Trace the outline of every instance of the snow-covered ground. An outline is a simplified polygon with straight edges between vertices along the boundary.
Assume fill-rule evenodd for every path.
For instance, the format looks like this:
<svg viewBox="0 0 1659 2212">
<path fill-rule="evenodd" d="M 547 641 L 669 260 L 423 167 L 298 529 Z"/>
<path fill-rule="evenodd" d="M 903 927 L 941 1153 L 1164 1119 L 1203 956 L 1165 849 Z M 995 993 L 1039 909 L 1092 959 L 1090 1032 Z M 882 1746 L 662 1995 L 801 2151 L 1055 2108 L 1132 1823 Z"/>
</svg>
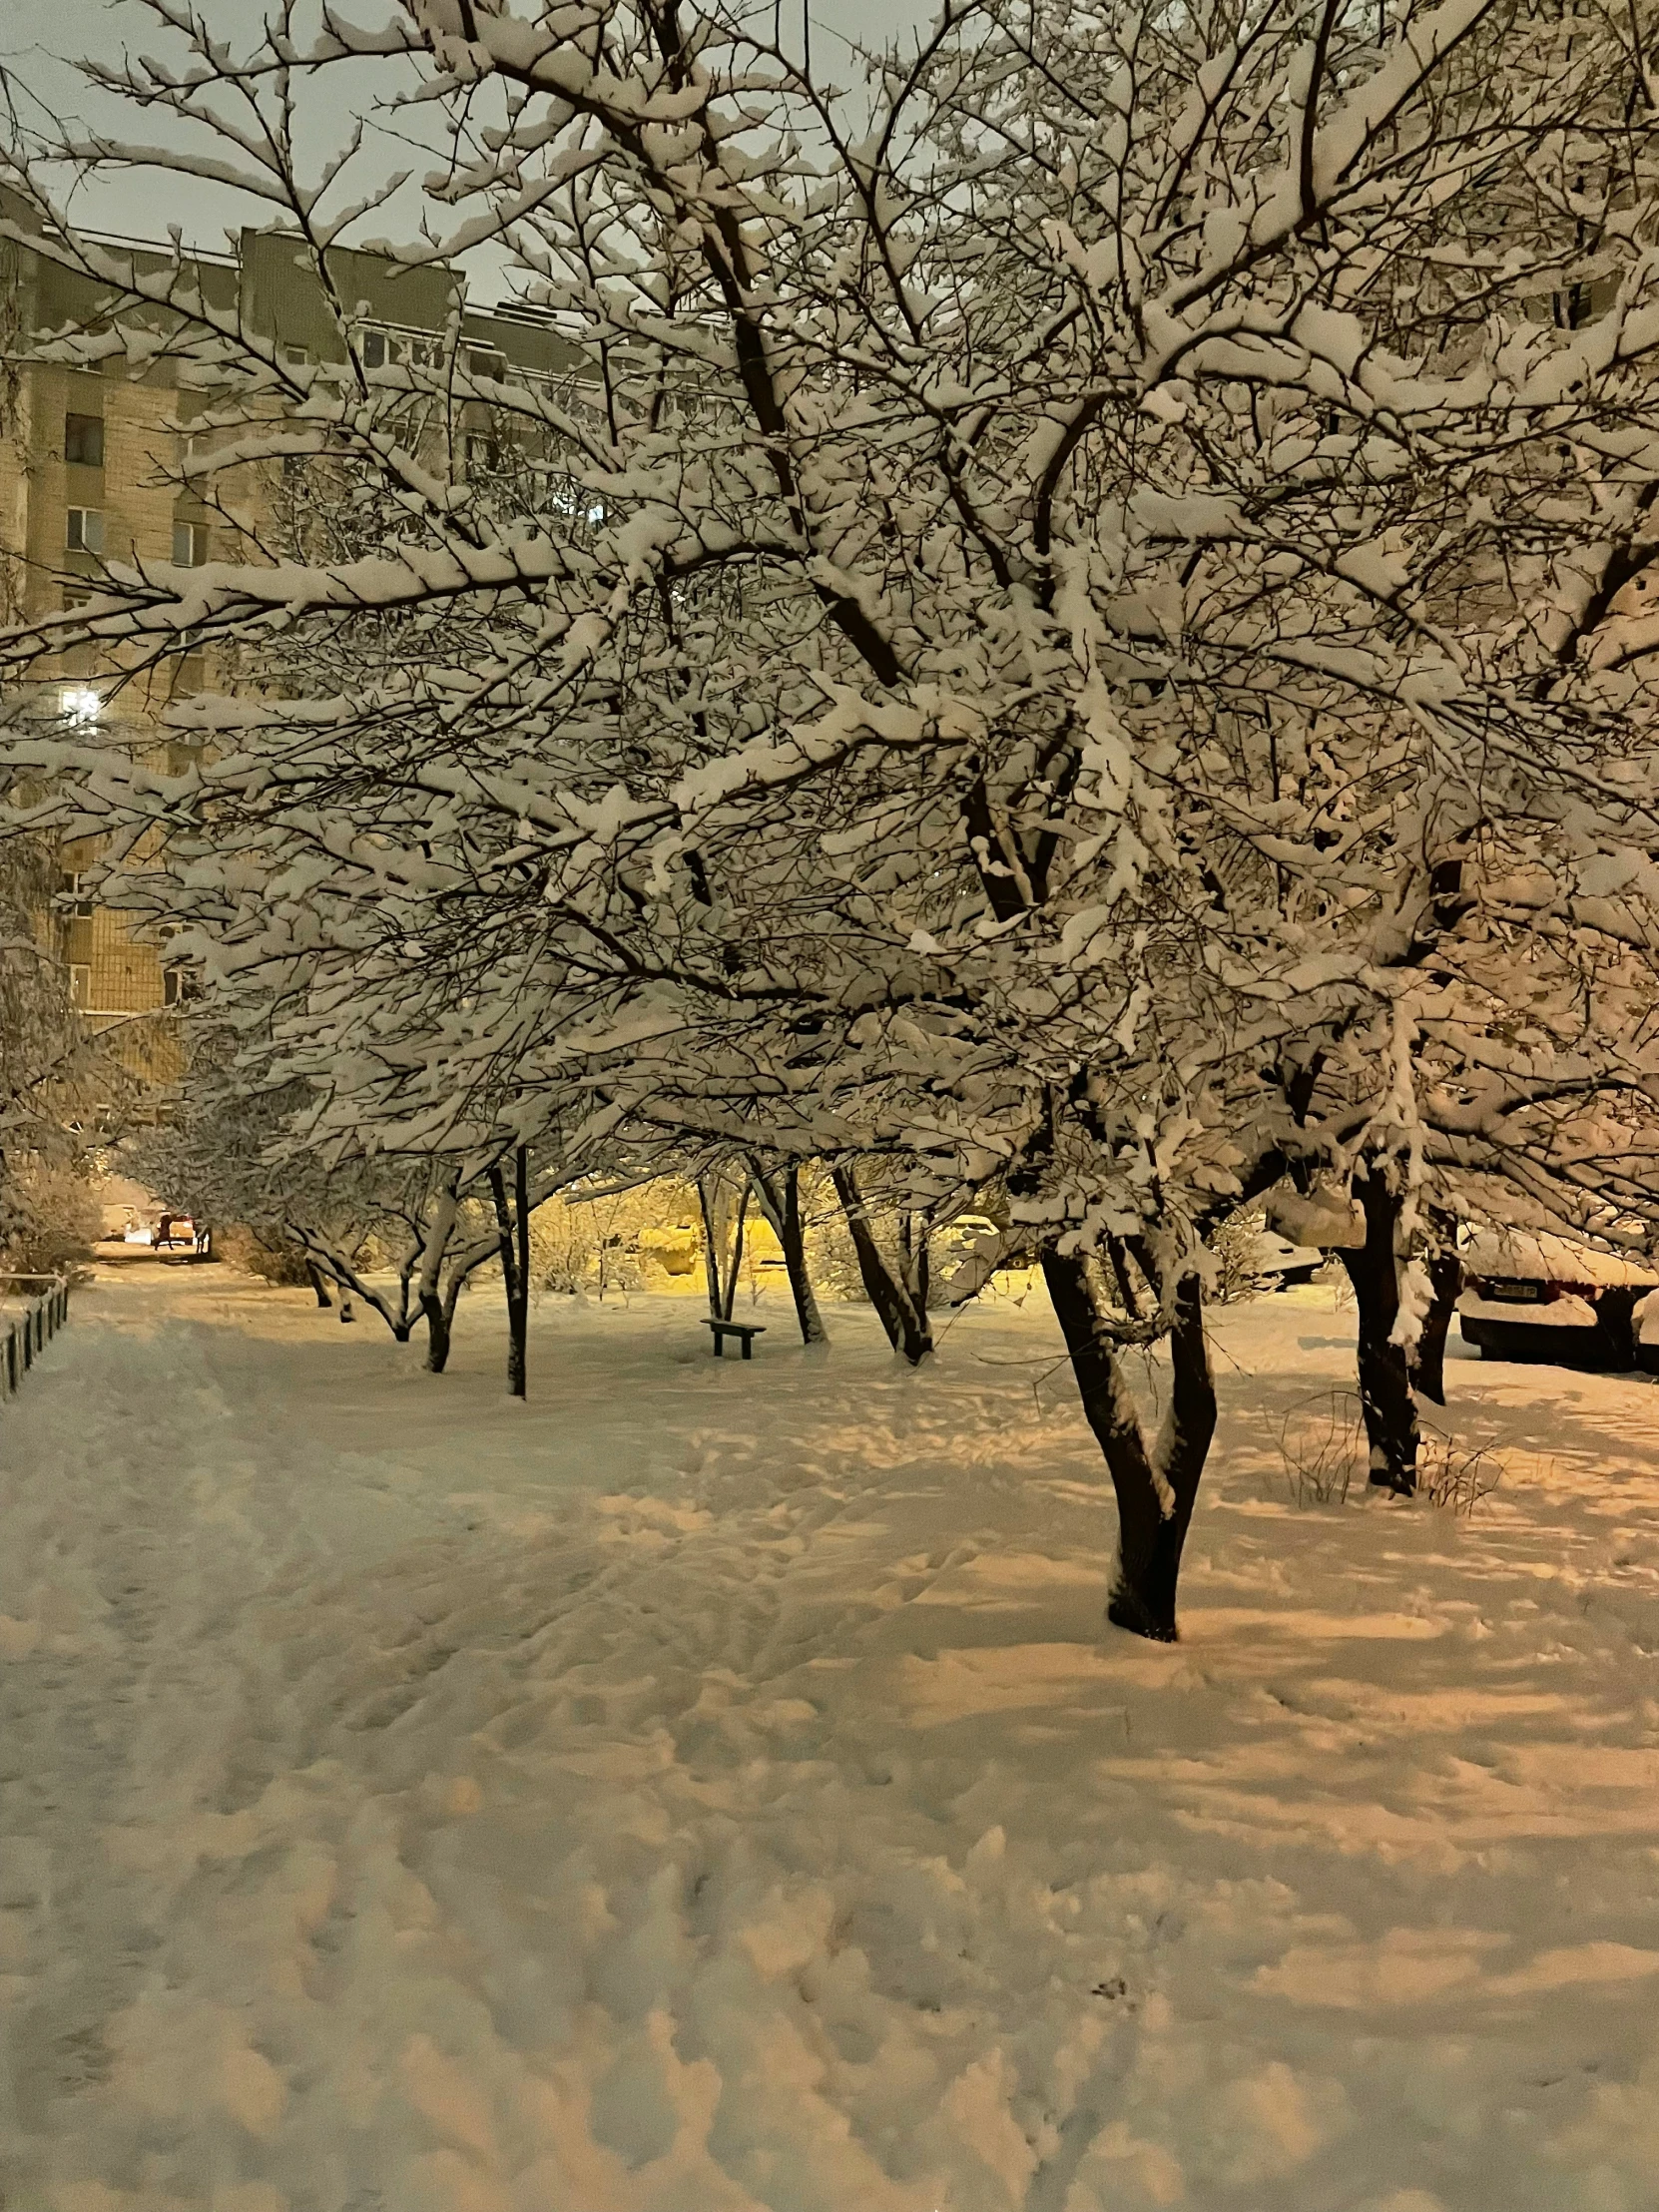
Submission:
<svg viewBox="0 0 1659 2212">
<path fill-rule="evenodd" d="M 1659 1409 L 1649 1382 L 1454 1363 L 1454 1420 L 1504 1477 L 1471 1518 L 1376 1498 L 1298 1510 L 1286 1498 L 1280 1431 L 1306 1456 L 1319 1394 L 1348 1384 L 1351 1324 L 1322 1291 L 1263 1301 L 1222 1320 L 1224 1426 L 1194 1531 L 1181 1647 L 1159 1650 L 1101 1627 L 1112 1509 L 1043 1312 L 973 1312 L 914 1376 L 844 1310 L 829 1357 L 803 1354 L 776 1311 L 753 1364 L 714 1361 L 684 1300 L 541 1313 L 527 1409 L 500 1395 L 498 1320 L 485 1292 L 469 1301 L 453 1374 L 432 1380 L 368 1318 L 354 1327 L 219 1269 L 127 1274 L 92 1291 L 0 1423 L 0 1962 L 8 2043 L 0 2118 L 0 2196 L 9 2212 L 1649 2212 L 1659 2200 Z"/>
</svg>

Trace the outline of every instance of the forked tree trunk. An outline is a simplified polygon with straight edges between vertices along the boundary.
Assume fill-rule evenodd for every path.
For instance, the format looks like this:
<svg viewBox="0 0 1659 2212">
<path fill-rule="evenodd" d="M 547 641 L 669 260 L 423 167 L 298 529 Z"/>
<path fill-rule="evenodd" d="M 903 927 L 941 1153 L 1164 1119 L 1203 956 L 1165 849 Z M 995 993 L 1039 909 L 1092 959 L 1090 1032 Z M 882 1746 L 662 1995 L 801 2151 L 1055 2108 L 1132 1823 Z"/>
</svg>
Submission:
<svg viewBox="0 0 1659 2212">
<path fill-rule="evenodd" d="M 707 1295 L 710 1309 L 710 1318 L 717 1321 L 724 1318 L 721 1273 L 720 1248 L 717 1233 L 718 1226 L 708 1187 L 704 1179 L 699 1178 L 697 1187 L 704 1232 L 704 1257 Z"/>
<path fill-rule="evenodd" d="M 1159 1435 L 1150 1448 L 1111 1335 L 1101 1288 L 1084 1254 L 1061 1254 L 1050 1246 L 1041 1255 L 1045 1282 L 1066 1343 L 1086 1417 L 1101 1448 L 1113 1484 L 1119 1519 L 1119 1551 L 1106 1615 L 1114 1624 L 1156 1641 L 1177 1640 L 1176 1598 L 1182 1553 L 1216 1421 L 1216 1400 L 1206 1342 L 1201 1289 L 1195 1278 L 1185 1278 L 1177 1291 L 1171 1330 L 1172 1382 L 1169 1408 Z"/>
<path fill-rule="evenodd" d="M 699 1179 L 697 1186 L 704 1229 L 704 1251 L 706 1280 L 711 1318 L 719 1322 L 732 1320 L 745 1239 L 745 1227 L 752 1182 L 746 1171 L 737 1206 L 734 1241 L 729 1266 L 724 1256 L 728 1224 L 723 1205 L 716 1203 L 722 1180 L 718 1175 Z"/>
<path fill-rule="evenodd" d="M 1140 1304 L 1130 1271 L 1129 1256 L 1121 1238 L 1109 1234 L 1104 1241 L 1117 1287 L 1126 1312 L 1132 1320 L 1140 1318 Z"/>
<path fill-rule="evenodd" d="M 451 1349 L 453 1301 L 445 1303 L 440 1295 L 443 1259 L 454 1232 L 459 1203 L 458 1186 L 451 1184 L 442 1194 L 426 1226 L 415 1278 L 418 1311 L 425 1319 L 427 1327 L 426 1369 L 431 1374 L 444 1374 Z"/>
<path fill-rule="evenodd" d="M 523 1399 L 527 1394 L 528 1240 L 527 1155 L 522 1146 L 515 1153 L 513 1206 L 509 1205 L 504 1176 L 499 1166 L 491 1167 L 488 1177 L 495 1211 L 509 1327 L 508 1380 L 509 1394 Z"/>
<path fill-rule="evenodd" d="M 744 1250 L 748 1207 L 751 1194 L 751 1186 L 746 1178 L 739 1200 L 735 1224 L 733 1248 L 724 1290 L 722 1318 L 729 1322 L 733 1316 Z"/>
<path fill-rule="evenodd" d="M 915 1311 L 925 1317 L 929 1304 L 931 1254 L 929 1224 L 927 1215 L 909 1211 L 900 1216 L 898 1242 L 902 1284 Z"/>
<path fill-rule="evenodd" d="M 1430 1303 L 1421 1323 L 1421 1332 L 1410 1358 L 1410 1383 L 1417 1393 L 1436 1405 L 1445 1405 L 1444 1359 L 1449 1327 L 1462 1285 L 1462 1263 L 1448 1234 L 1429 1255 L 1426 1266 L 1431 1292 Z"/>
<path fill-rule="evenodd" d="M 842 1164 L 831 1169 L 833 1184 L 847 1221 L 863 1287 L 894 1350 L 915 1366 L 934 1349 L 925 1304 L 918 1305 L 909 1286 L 889 1267 L 876 1242 L 851 1164 Z"/>
<path fill-rule="evenodd" d="M 306 1250 L 309 1264 L 314 1270 L 313 1280 L 319 1276 L 332 1282 L 339 1297 L 339 1319 L 342 1324 L 355 1321 L 353 1301 L 358 1300 L 380 1316 L 398 1343 L 407 1342 L 418 1315 L 409 1309 L 407 1273 L 400 1279 L 400 1299 L 395 1306 L 356 1272 L 348 1258 L 324 1245 L 321 1240 L 295 1225 L 290 1231 Z"/>
<path fill-rule="evenodd" d="M 422 1285 L 419 1295 L 420 1310 L 427 1324 L 426 1369 L 433 1374 L 441 1374 L 445 1371 L 451 1347 L 450 1317 L 444 1302 L 437 1292 Z"/>
<path fill-rule="evenodd" d="M 770 1174 L 751 1160 L 750 1172 L 756 1197 L 781 1246 L 804 1346 L 828 1345 L 828 1334 L 818 1305 L 808 1263 L 800 1201 L 800 1173 L 795 1163 Z"/>
<path fill-rule="evenodd" d="M 1406 1351 L 1391 1339 L 1399 1311 L 1398 1266 L 1395 1247 L 1402 1204 L 1400 1195 L 1389 1187 L 1381 1164 L 1374 1164 L 1355 1178 L 1353 1189 L 1366 1225 L 1365 1245 L 1339 1251 L 1355 1292 L 1358 1312 L 1358 1378 L 1369 1450 L 1369 1481 L 1406 1496 L 1414 1492 L 1419 1437 Z"/>
</svg>

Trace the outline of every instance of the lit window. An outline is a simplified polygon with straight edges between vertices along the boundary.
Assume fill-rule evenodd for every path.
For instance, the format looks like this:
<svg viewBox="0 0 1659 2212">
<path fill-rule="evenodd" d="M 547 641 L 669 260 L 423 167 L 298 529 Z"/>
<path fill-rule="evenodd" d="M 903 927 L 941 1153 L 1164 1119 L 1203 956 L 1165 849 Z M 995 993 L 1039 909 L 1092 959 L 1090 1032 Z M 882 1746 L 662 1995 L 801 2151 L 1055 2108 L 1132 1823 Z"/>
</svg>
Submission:
<svg viewBox="0 0 1659 2212">
<path fill-rule="evenodd" d="M 201 523 L 176 521 L 173 527 L 173 564 L 182 567 L 201 566 L 206 557 L 206 528 Z"/>
<path fill-rule="evenodd" d="M 100 693 L 89 687 L 70 686 L 60 689 L 58 696 L 58 707 L 60 715 L 72 724 L 83 726 L 94 724 L 98 719 L 102 704 Z"/>
<path fill-rule="evenodd" d="M 81 466 L 100 467 L 104 466 L 104 422 L 102 416 L 71 413 L 66 415 L 64 450 L 66 462 Z"/>
<path fill-rule="evenodd" d="M 104 517 L 101 510 L 75 506 L 70 506 L 67 512 L 66 546 L 71 552 L 102 553 L 104 546 Z"/>
</svg>

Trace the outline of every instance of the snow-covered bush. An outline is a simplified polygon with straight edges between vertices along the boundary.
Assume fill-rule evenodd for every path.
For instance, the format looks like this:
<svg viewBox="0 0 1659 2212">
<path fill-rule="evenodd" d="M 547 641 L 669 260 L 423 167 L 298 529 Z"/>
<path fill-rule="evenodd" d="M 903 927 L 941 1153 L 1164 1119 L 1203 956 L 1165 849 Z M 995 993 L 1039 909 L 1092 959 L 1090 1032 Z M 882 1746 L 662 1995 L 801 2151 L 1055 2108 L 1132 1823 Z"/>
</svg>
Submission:
<svg viewBox="0 0 1659 2212">
<path fill-rule="evenodd" d="M 1288 1498 L 1300 1509 L 1347 1503 L 1354 1484 L 1365 1480 L 1367 1458 L 1362 1402 L 1356 1390 L 1336 1389 L 1318 1392 L 1288 1408 L 1274 1423 L 1274 1444 Z"/>
<path fill-rule="evenodd" d="M 101 1207 L 83 1163 L 54 1164 L 37 1156 L 22 1160 L 0 1183 L 0 1274 L 83 1277 L 101 1230 Z"/>
<path fill-rule="evenodd" d="M 658 1238 L 673 1231 L 677 1254 L 689 1239 L 692 1264 L 700 1264 L 701 1240 L 695 1191 L 669 1179 L 589 1196 L 579 1188 L 548 1201 L 531 1217 L 530 1240 L 533 1291 L 569 1295 L 590 1292 L 598 1298 L 649 1288 Z"/>
<path fill-rule="evenodd" d="M 1437 1428 L 1426 1429 L 1419 1467 L 1418 1494 L 1430 1503 L 1465 1517 L 1471 1516 L 1482 1500 L 1498 1486 L 1503 1472 L 1499 1456 L 1487 1447 L 1467 1447 Z"/>
</svg>

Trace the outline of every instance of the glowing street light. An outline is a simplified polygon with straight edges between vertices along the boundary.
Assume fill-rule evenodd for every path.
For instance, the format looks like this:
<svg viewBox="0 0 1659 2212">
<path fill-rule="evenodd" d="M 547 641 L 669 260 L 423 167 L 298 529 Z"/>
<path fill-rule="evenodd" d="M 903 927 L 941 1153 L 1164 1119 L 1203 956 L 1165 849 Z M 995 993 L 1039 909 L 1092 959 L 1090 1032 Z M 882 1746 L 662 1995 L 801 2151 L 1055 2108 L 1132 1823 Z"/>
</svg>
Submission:
<svg viewBox="0 0 1659 2212">
<path fill-rule="evenodd" d="M 64 687 L 58 692 L 59 715 L 74 726 L 85 726 L 96 723 L 101 712 L 102 702 L 100 693 L 91 687 Z"/>
</svg>

